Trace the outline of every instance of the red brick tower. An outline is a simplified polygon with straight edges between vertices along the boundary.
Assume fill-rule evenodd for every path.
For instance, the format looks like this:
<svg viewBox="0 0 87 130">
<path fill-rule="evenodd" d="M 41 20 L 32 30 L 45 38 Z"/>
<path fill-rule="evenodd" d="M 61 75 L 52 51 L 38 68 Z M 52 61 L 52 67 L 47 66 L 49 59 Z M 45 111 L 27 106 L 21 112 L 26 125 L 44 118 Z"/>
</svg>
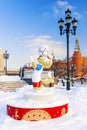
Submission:
<svg viewBox="0 0 87 130">
<path fill-rule="evenodd" d="M 78 38 L 76 38 L 75 44 L 75 48 L 74 53 L 72 57 L 72 62 L 75 66 L 76 64 L 76 77 L 81 77 L 82 75 L 82 70 L 81 69 L 83 65 L 83 58 L 81 53 L 80 50 Z"/>
</svg>

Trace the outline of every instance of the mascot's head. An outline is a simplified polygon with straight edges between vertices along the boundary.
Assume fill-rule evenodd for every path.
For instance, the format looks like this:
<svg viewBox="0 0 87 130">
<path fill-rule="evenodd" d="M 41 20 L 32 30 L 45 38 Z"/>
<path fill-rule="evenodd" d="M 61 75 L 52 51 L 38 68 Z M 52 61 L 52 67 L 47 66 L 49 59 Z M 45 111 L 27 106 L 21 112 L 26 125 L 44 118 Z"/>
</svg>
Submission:
<svg viewBox="0 0 87 130">
<path fill-rule="evenodd" d="M 38 63 L 37 63 L 32 59 L 34 58 L 31 58 L 32 62 L 32 67 L 36 69 L 36 70 L 40 70 L 42 64 L 42 68 L 47 69 L 49 69 L 51 67 L 52 63 L 52 56 L 49 55 L 49 50 L 47 45 L 43 45 L 45 46 L 40 47 L 38 51 L 39 55 L 38 59 L 37 57 Z"/>
<path fill-rule="evenodd" d="M 50 68 L 52 64 L 52 59 L 48 57 L 39 56 L 38 60 L 41 65 L 42 63 L 43 68 L 46 68 L 44 69 L 48 68 L 47 69 Z"/>
<path fill-rule="evenodd" d="M 39 47 L 38 54 L 39 52 L 39 56 L 47 56 L 49 52 L 49 49 L 47 45 L 42 45 L 44 46 Z"/>
<path fill-rule="evenodd" d="M 51 67 L 52 63 L 52 57 L 49 56 L 49 49 L 47 45 L 44 45 L 40 47 L 38 51 L 39 54 L 38 61 L 41 65 L 42 63 L 43 68 L 47 69 Z"/>
</svg>

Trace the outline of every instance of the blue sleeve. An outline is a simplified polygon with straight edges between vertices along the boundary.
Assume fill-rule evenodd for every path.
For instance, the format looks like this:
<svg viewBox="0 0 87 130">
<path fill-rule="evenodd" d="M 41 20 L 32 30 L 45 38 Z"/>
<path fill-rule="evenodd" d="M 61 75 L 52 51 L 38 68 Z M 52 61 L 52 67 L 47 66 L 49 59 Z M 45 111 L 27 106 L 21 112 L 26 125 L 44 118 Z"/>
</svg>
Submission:
<svg viewBox="0 0 87 130">
<path fill-rule="evenodd" d="M 37 64 L 36 70 L 38 70 L 38 71 L 42 69 L 42 65 L 41 64 Z"/>
</svg>

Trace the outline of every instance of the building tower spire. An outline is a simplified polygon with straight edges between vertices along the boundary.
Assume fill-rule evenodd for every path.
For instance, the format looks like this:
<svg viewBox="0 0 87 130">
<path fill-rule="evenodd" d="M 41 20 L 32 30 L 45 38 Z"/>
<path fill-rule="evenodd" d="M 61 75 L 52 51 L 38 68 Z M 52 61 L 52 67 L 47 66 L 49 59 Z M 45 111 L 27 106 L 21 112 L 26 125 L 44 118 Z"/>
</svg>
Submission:
<svg viewBox="0 0 87 130">
<path fill-rule="evenodd" d="M 55 60 L 55 56 L 53 50 L 52 48 L 52 50 L 53 62 Z"/>
<path fill-rule="evenodd" d="M 76 36 L 75 45 L 75 51 L 80 51 L 79 41 L 77 37 Z"/>
</svg>

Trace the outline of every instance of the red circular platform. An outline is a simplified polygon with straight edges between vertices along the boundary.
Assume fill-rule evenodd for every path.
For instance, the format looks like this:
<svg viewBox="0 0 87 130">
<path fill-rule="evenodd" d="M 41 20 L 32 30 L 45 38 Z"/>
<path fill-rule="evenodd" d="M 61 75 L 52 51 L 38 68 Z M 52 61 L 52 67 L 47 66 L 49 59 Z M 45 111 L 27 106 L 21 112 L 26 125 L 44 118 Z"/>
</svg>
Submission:
<svg viewBox="0 0 87 130">
<path fill-rule="evenodd" d="M 15 107 L 11 105 L 7 105 L 7 114 L 11 117 L 17 120 L 23 120 L 30 121 L 45 120 L 56 118 L 60 117 L 64 115 L 68 112 L 68 103 L 58 106 L 45 108 L 25 108 Z"/>
</svg>

